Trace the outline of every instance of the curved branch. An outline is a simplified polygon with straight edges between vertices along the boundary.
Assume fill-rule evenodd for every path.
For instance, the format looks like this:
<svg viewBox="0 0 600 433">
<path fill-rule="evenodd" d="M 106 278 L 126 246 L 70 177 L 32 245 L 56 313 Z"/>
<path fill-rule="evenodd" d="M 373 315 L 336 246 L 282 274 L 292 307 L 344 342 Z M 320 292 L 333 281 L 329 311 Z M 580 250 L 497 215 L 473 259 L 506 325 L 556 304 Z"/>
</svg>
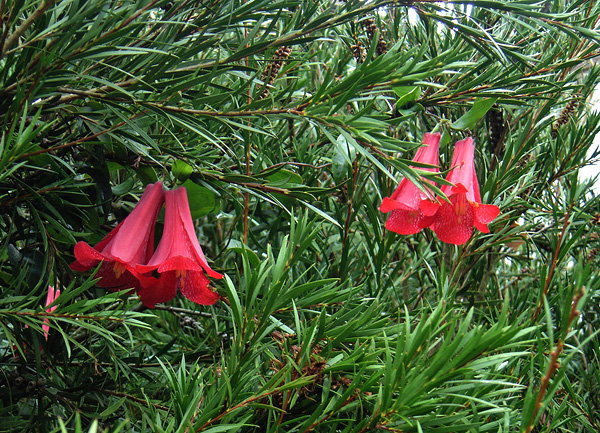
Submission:
<svg viewBox="0 0 600 433">
<path fill-rule="evenodd" d="M 6 53 L 11 47 L 44 12 L 51 6 L 55 3 L 55 0 L 48 0 L 42 3 L 15 31 L 9 36 L 5 40 L 0 53 L 0 57 L 3 57 Z"/>
</svg>

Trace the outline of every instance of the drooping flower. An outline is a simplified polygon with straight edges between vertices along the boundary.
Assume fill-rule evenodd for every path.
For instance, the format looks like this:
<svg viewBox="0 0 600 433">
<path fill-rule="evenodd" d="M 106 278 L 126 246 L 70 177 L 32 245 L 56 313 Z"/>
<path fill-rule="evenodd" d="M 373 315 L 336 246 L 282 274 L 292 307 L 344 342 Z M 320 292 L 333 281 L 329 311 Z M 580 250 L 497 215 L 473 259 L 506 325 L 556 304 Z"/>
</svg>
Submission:
<svg viewBox="0 0 600 433">
<path fill-rule="evenodd" d="M 421 191 L 412 181 L 405 177 L 401 182 L 391 197 L 384 197 L 379 211 L 386 213 L 391 212 L 386 223 L 387 229 L 403 235 L 414 234 L 433 223 L 435 214 L 440 205 L 436 201 L 433 192 L 429 191 L 425 192 Z M 416 153 L 413 161 L 438 166 L 439 162 L 439 149 L 440 133 L 425 133 L 423 139 L 424 146 L 419 148 Z M 431 172 L 438 172 L 436 168 L 419 168 Z M 425 182 L 433 183 L 427 180 Z"/>
<path fill-rule="evenodd" d="M 496 218 L 500 210 L 496 205 L 486 205 L 481 203 L 480 192 L 474 165 L 474 145 L 472 137 L 456 142 L 450 172 L 445 179 L 453 185 L 445 185 L 440 189 L 449 198 L 450 203 L 443 201 L 441 206 L 435 215 L 435 219 L 431 227 L 441 241 L 447 243 L 459 245 L 464 244 L 471 237 L 474 225 L 480 232 L 489 233 L 487 224 Z"/>
<path fill-rule="evenodd" d="M 220 298 L 218 294 L 209 288 L 209 280 L 207 276 L 220 279 L 224 276 L 216 272 L 210 268 L 197 239 L 191 215 L 185 186 L 165 192 L 165 217 L 163 234 L 155 252 L 145 266 L 141 264 L 136 267 L 138 273 L 158 272 L 158 281 L 154 284 L 146 286 L 138 292 L 143 303 L 147 306 L 153 308 L 156 303 L 168 301 L 174 297 L 178 288 L 185 297 L 194 302 L 203 305 L 212 305 Z"/>
<path fill-rule="evenodd" d="M 84 272 L 102 263 L 96 275 L 99 279 L 97 286 L 117 290 L 132 288 L 138 290 L 143 286 L 151 285 L 157 280 L 153 277 L 140 274 L 136 269 L 136 265 L 147 263 L 153 252 L 154 242 L 154 231 L 156 219 L 164 201 L 164 192 L 161 181 L 147 186 L 138 203 L 129 215 L 99 243 L 93 248 L 83 241 L 76 243 L 74 250 L 76 261 L 70 265 L 73 270 Z"/>
<path fill-rule="evenodd" d="M 48 286 L 48 292 L 45 305 L 47 306 L 53 303 L 60 295 L 61 291 L 57 289 L 55 290 L 52 286 Z M 44 332 L 44 336 L 47 341 L 49 332 L 49 320 L 46 318 L 44 318 L 42 328 Z M 45 310 L 48 314 L 52 312 L 58 307 L 55 305 Z"/>
</svg>

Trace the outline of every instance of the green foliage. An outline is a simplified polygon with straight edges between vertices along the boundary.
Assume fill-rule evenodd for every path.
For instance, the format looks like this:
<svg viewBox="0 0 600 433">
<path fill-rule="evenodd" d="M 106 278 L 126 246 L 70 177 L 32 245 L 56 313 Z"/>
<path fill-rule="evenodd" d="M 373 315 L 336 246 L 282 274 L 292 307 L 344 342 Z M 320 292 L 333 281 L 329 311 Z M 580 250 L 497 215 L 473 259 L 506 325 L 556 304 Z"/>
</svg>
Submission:
<svg viewBox="0 0 600 433">
<path fill-rule="evenodd" d="M 600 207 L 592 182 L 578 178 L 578 169 L 598 158 L 592 142 L 600 130 L 600 116 L 589 103 L 598 78 L 600 4 L 580 0 L 534 1 L 475 0 L 447 2 L 416 1 L 178 0 L 14 0 L 0 4 L 0 209 L 0 431 L 83 432 L 468 432 L 585 432 L 599 430 L 600 284 L 598 278 Z M 198 306 L 180 296 L 156 309 L 144 309 L 135 294 L 106 292 L 95 285 L 95 276 L 72 272 L 73 244 L 82 240 L 94 245 L 132 210 L 146 185 L 159 179 L 169 187 L 186 186 L 204 253 L 225 279 L 212 282 L 223 299 L 211 307 Z M 421 186 L 424 177 L 443 183 L 439 176 L 408 165 L 425 132 L 442 132 L 441 170 L 448 171 L 453 142 L 472 135 L 477 143 L 476 163 L 483 201 L 502 207 L 488 234 L 478 233 L 461 247 L 441 243 L 430 230 L 406 237 L 386 231 L 379 205 L 404 175 Z M 62 291 L 51 313 L 44 307 L 48 284 Z"/>
</svg>

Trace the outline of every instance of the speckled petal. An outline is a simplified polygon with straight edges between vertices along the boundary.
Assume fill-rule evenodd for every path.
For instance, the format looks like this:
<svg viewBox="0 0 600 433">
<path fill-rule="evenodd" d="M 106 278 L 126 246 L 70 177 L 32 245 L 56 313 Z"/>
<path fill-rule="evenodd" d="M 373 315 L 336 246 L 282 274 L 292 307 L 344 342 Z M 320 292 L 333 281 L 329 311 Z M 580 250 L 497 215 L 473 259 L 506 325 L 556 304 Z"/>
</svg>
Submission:
<svg viewBox="0 0 600 433">
<path fill-rule="evenodd" d="M 209 280 L 202 271 L 198 272 L 189 271 L 184 279 L 184 284 L 180 286 L 180 290 L 183 295 L 184 296 L 191 301 L 201 305 L 211 305 L 217 302 L 220 298 L 220 296 L 209 288 Z"/>
<path fill-rule="evenodd" d="M 159 279 L 155 283 L 142 288 L 137 292 L 140 297 L 140 301 L 148 308 L 155 308 L 156 303 L 161 303 L 168 302 L 176 296 L 177 290 L 176 271 L 172 271 L 161 274 Z"/>
<path fill-rule="evenodd" d="M 492 205 L 477 204 L 473 204 L 474 210 L 474 223 L 476 228 L 482 232 L 488 233 L 489 231 L 487 224 L 494 220 L 499 214 L 500 210 L 498 206 Z"/>
<path fill-rule="evenodd" d="M 466 243 L 472 235 L 474 222 L 474 214 L 473 209 L 462 194 L 450 197 L 451 203 L 444 202 L 436 214 L 435 221 L 431 227 L 441 241 L 447 243 L 458 245 Z"/>
</svg>

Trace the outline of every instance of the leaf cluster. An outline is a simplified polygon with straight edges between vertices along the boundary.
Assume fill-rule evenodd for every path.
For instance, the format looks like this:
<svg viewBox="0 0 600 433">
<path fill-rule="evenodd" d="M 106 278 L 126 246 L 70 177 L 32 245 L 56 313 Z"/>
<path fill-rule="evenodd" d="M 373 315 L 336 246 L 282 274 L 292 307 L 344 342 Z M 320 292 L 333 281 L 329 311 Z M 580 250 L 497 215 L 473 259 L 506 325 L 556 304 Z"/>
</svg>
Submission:
<svg viewBox="0 0 600 433">
<path fill-rule="evenodd" d="M 577 171 L 598 158 L 592 141 L 600 131 L 600 115 L 590 107 L 598 77 L 600 3 L 581 0 L 532 1 L 528 0 L 411 1 L 189 0 L 14 0 L 0 4 L 0 431 L 83 432 L 379 432 L 584 432 L 600 429 L 598 269 L 600 206 L 591 180 L 580 179 Z M 212 266 L 227 277 L 213 284 L 223 299 L 212 307 L 201 307 L 179 297 L 152 310 L 143 307 L 132 292 L 112 293 L 96 287 L 94 275 L 78 275 L 69 268 L 75 243 L 82 240 L 94 245 L 133 209 L 146 184 L 159 180 L 169 187 L 186 186 L 201 245 Z M 385 231 L 379 205 L 404 176 L 421 186 L 426 178 L 443 185 L 454 143 L 469 135 L 477 142 L 476 166 L 484 202 L 502 207 L 488 234 L 478 233 L 463 247 L 441 244 L 430 230 L 408 237 Z M 410 162 L 425 132 L 442 132 L 440 176 Z M 44 304 L 48 284 L 62 291 L 51 313 Z M 51 326 L 47 340 L 41 326 Z"/>
</svg>

